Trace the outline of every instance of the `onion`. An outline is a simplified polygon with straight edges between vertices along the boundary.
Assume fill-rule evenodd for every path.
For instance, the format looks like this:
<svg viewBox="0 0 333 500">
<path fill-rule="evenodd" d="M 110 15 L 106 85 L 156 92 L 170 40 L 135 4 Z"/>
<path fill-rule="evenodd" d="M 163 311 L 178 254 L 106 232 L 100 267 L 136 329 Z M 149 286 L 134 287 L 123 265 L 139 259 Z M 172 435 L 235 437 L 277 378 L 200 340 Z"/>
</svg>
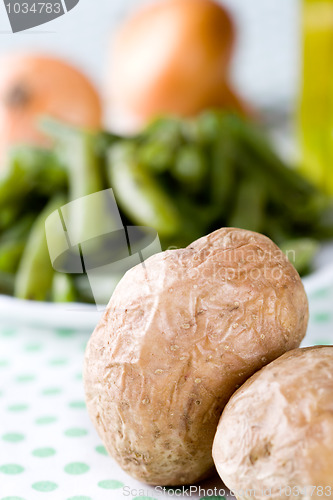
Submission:
<svg viewBox="0 0 333 500">
<path fill-rule="evenodd" d="M 86 77 L 71 66 L 62 61 L 49 57 L 32 54 L 9 54 L 0 58 L 0 167 L 3 163 L 5 155 L 9 147 L 18 143 L 47 146 L 49 142 L 38 129 L 38 118 L 42 115 L 48 115 L 72 125 L 95 129 L 101 127 L 102 114 L 101 103 L 96 91 Z"/>
<path fill-rule="evenodd" d="M 208 107 L 221 107 L 244 112 L 245 106 L 232 90 L 229 81 L 230 64 L 235 40 L 235 29 L 230 16 L 222 6 L 210 0 L 163 0 L 155 4 L 143 7 L 129 19 L 125 23 L 116 34 L 112 49 L 107 93 L 109 97 L 113 116 L 132 118 L 132 123 L 137 127 L 155 116 L 164 113 L 182 116 L 191 116 Z"/>
</svg>

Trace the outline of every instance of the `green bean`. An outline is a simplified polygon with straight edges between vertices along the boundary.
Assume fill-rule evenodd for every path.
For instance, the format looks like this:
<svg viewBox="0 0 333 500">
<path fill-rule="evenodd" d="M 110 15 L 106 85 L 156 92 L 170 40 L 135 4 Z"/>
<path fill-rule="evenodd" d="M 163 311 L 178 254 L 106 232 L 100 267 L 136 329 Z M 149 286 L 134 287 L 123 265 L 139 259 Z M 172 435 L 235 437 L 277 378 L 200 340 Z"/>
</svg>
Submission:
<svg viewBox="0 0 333 500">
<path fill-rule="evenodd" d="M 10 152 L 8 167 L 4 169 L 0 177 L 0 204 L 1 210 L 17 203 L 21 205 L 23 197 L 35 190 L 42 195 L 47 196 L 66 189 L 67 181 L 66 172 L 58 161 L 53 152 L 48 151 L 32 147 L 23 146 L 19 146 L 13 148 Z"/>
<path fill-rule="evenodd" d="M 202 113 L 194 120 L 190 120 L 188 128 L 187 136 L 191 138 L 192 141 L 197 142 L 201 144 L 212 144 L 220 139 L 221 135 L 221 129 L 225 127 L 223 127 L 223 121 L 224 113 L 219 111 L 207 110 Z"/>
<path fill-rule="evenodd" d="M 214 207 L 219 207 L 219 215 L 225 217 L 230 211 L 230 205 L 236 186 L 235 186 L 237 171 L 237 166 L 235 160 L 235 154 L 233 145 L 226 135 L 212 145 L 211 174 L 211 202 Z"/>
<path fill-rule="evenodd" d="M 320 239 L 324 239 L 333 238 L 333 200 L 330 201 L 320 215 L 317 223 L 313 230 L 313 234 L 316 238 Z"/>
<path fill-rule="evenodd" d="M 319 244 L 316 240 L 309 238 L 300 238 L 286 241 L 280 246 L 281 250 L 286 254 L 290 261 L 294 266 L 299 273 L 300 274 L 306 273 L 310 268 L 313 260 L 315 256 L 319 249 Z"/>
<path fill-rule="evenodd" d="M 246 172 L 252 172 L 252 176 L 263 176 L 265 179 L 268 204 L 266 223 L 262 230 L 278 244 L 287 239 L 295 237 L 295 235 L 304 236 L 312 236 L 317 239 L 325 238 L 333 236 L 333 214 L 331 217 L 329 212 L 333 212 L 329 207 L 329 199 L 316 190 L 312 193 L 306 194 L 301 194 L 280 182 L 276 177 L 271 177 L 269 168 L 265 173 L 262 165 L 262 161 L 244 153 L 239 150 L 237 154 L 242 155 L 240 162 L 244 176 Z"/>
<path fill-rule="evenodd" d="M 6 231 L 9 228 L 15 223 L 22 209 L 22 208 L 19 204 L 15 203 L 15 205 L 11 204 L 6 205 L 8 206 L 1 207 L 0 214 L 0 232 Z"/>
<path fill-rule="evenodd" d="M 145 168 L 153 173 L 162 173 L 168 170 L 172 164 L 174 155 L 173 150 L 169 148 L 166 144 L 160 141 L 152 141 L 152 140 L 144 144 L 140 147 L 138 151 L 138 160 Z"/>
<path fill-rule="evenodd" d="M 183 123 L 180 119 L 172 117 L 163 117 L 155 120 L 149 125 L 146 128 L 138 137 L 139 141 L 144 140 L 160 141 L 164 143 L 168 148 L 173 149 L 178 147 L 184 142 L 183 131 Z"/>
<path fill-rule="evenodd" d="M 52 119 L 44 119 L 41 124 L 44 131 L 50 135 L 56 142 L 58 158 L 65 167 L 68 173 L 70 186 L 69 197 L 72 200 L 88 195 L 102 189 L 102 186 L 99 169 L 99 165 L 95 149 L 95 143 L 97 135 L 84 130 L 74 128 L 58 122 Z"/>
<path fill-rule="evenodd" d="M 34 223 L 32 228 L 16 275 L 14 292 L 17 297 L 30 300 L 47 300 L 49 296 L 52 284 L 54 273 L 51 263 L 46 240 L 45 229 L 45 221 L 48 216 L 66 201 L 63 195 L 58 195 L 51 199 Z"/>
<path fill-rule="evenodd" d="M 0 294 L 4 294 L 11 295 L 13 294 L 14 290 L 15 275 L 10 273 L 5 273 L 0 271 Z"/>
<path fill-rule="evenodd" d="M 178 193 L 174 193 L 173 197 L 173 201 L 179 212 L 179 230 L 177 235 L 172 235 L 171 238 L 161 238 L 162 248 L 167 248 L 171 246 L 182 247 L 189 245 L 190 243 L 199 238 L 207 232 L 206 230 L 215 218 L 216 214 L 212 212 L 211 207 L 209 206 L 197 204 L 191 198 L 184 196 L 183 191 Z"/>
<path fill-rule="evenodd" d="M 27 238 L 35 217 L 31 214 L 29 214 L 20 220 L 12 227 L 6 230 L 0 237 L 0 271 L 4 272 L 15 273 L 18 267 L 19 262 L 24 250 L 25 244 Z"/>
<path fill-rule="evenodd" d="M 129 142 L 125 142 L 111 148 L 109 158 L 109 175 L 110 183 L 115 193 L 116 199 L 127 216 L 135 223 L 151 227 L 157 230 L 161 236 L 170 236 L 176 234 L 179 229 L 179 214 L 172 200 L 155 179 L 150 176 L 136 161 L 136 155 L 137 151 L 135 145 Z"/>
<path fill-rule="evenodd" d="M 265 234 L 269 237 L 279 246 L 285 242 L 285 241 L 290 239 L 291 235 L 294 233 L 294 229 L 292 221 L 287 221 L 284 215 L 266 212 L 266 219 L 262 231 Z"/>
<path fill-rule="evenodd" d="M 103 131 L 96 134 L 94 142 L 94 149 L 97 156 L 101 159 L 105 158 L 107 154 L 108 149 L 114 144 L 122 139 L 120 136 L 109 132 Z"/>
<path fill-rule="evenodd" d="M 265 191 L 265 184 L 258 178 L 253 178 L 249 177 L 243 179 L 239 186 L 234 209 L 228 221 L 229 226 L 260 232 L 262 229 L 264 222 L 264 213 L 266 201 Z"/>
<path fill-rule="evenodd" d="M 69 201 L 78 200 L 99 191 L 103 190 L 103 184 L 99 161 L 98 157 L 95 150 L 95 143 L 96 135 L 87 131 L 75 129 L 69 126 L 63 125 L 52 119 L 42 121 L 43 129 L 56 140 L 57 148 L 59 159 L 66 167 L 69 180 Z M 104 205 L 105 199 L 101 196 L 99 201 L 95 201 L 93 210 L 90 203 L 82 203 L 79 211 L 75 207 L 70 212 L 67 228 L 74 242 L 82 242 L 89 238 L 91 234 L 98 233 L 98 224 L 103 227 L 103 219 L 100 215 L 107 209 Z"/>
<path fill-rule="evenodd" d="M 30 231 L 32 225 L 36 217 L 35 214 L 27 214 L 17 221 L 13 226 L 9 228 L 1 235 L 0 239 L 0 243 L 7 242 L 15 242 L 19 240 L 25 241 Z"/>
<path fill-rule="evenodd" d="M 66 274 L 55 273 L 53 278 L 52 287 L 52 300 L 55 302 L 73 302 L 77 300 L 77 295 L 72 277 Z"/>
<path fill-rule="evenodd" d="M 80 275 L 75 275 L 74 274 L 73 279 L 75 290 L 77 294 L 77 300 L 81 302 L 91 303 L 95 303 L 95 298 L 93 294 L 89 280 L 87 274 L 82 274 Z M 107 300 L 109 300 L 109 296 Z"/>
<path fill-rule="evenodd" d="M 194 144 L 189 144 L 181 147 L 179 150 L 172 168 L 172 175 L 186 188 L 192 191 L 198 191 L 202 189 L 204 180 L 206 179 L 208 171 L 207 161 L 201 149 Z"/>
<path fill-rule="evenodd" d="M 17 269 L 22 255 L 24 250 L 24 242 L 20 241 L 14 242 L 15 241 L 11 241 L 0 244 L 0 272 L 15 273 Z"/>
<path fill-rule="evenodd" d="M 286 166 L 271 146 L 263 133 L 254 125 L 234 115 L 225 115 L 224 120 L 226 124 L 236 135 L 241 144 L 249 149 L 255 157 L 260 158 L 260 165 L 268 170 L 273 177 L 283 183 L 285 187 L 301 194 L 312 194 L 316 189 L 306 179 L 293 169 Z"/>
</svg>

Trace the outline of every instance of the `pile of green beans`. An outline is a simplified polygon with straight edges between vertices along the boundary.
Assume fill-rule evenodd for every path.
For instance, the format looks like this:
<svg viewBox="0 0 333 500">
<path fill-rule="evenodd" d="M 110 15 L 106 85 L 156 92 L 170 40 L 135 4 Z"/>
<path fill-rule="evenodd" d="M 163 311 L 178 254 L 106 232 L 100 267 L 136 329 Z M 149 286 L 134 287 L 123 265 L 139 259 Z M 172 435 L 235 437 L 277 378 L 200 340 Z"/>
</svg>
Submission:
<svg viewBox="0 0 333 500">
<path fill-rule="evenodd" d="M 262 130 L 253 124 L 237 116 L 217 111 L 208 111 L 192 120 L 181 120 L 169 117 L 158 119 L 137 137 L 118 142 L 109 149 L 108 166 L 109 179 L 121 208 L 128 217 L 137 224 L 150 225 L 158 231 L 164 249 L 173 246 L 185 246 L 195 239 L 223 226 L 238 227 L 264 233 L 285 250 L 294 250 L 296 268 L 303 274 L 309 271 L 314 256 L 318 250 L 318 241 L 333 238 L 333 200 L 320 192 L 296 171 L 285 164 L 273 149 Z"/>
<path fill-rule="evenodd" d="M 17 147 L 12 150 L 7 165 L 2 166 L 0 172 L 0 293 L 11 294 L 23 299 L 57 301 L 93 301 L 86 275 L 68 275 L 57 273 L 52 267 L 45 238 L 45 219 L 50 213 L 66 203 L 109 187 L 113 188 L 124 224 L 152 227 L 158 232 L 163 249 L 185 246 L 197 238 L 223 226 L 239 227 L 263 233 L 271 238 L 284 250 L 295 250 L 295 265 L 301 274 L 307 272 L 322 240 L 333 238 L 333 202 L 280 159 L 261 130 L 256 126 L 237 116 L 210 109 L 194 119 L 185 120 L 169 117 L 159 118 L 136 136 L 124 138 L 105 132 L 93 133 L 72 128 L 49 119 L 44 121 L 43 130 L 54 140 L 54 146 L 50 151 L 27 146 Z M 98 224 L 102 214 L 83 213 L 76 215 L 75 226 L 84 228 L 88 224 Z"/>
</svg>

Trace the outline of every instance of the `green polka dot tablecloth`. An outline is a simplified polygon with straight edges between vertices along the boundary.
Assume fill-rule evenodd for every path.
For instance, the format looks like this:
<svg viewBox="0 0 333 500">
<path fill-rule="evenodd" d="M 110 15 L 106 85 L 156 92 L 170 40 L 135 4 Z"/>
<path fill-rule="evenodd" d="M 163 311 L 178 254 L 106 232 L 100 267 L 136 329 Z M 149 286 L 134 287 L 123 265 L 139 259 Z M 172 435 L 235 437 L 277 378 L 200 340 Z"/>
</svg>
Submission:
<svg viewBox="0 0 333 500">
<path fill-rule="evenodd" d="M 0 324 L 0 500 L 157 500 L 165 498 L 188 498 L 188 494 L 172 495 L 172 491 L 163 492 L 135 481 L 122 471 L 107 454 L 88 417 L 85 406 L 81 372 L 84 349 L 89 336 L 87 332 L 64 329 L 51 330 L 2 324 Z M 307 337 L 303 345 L 331 344 L 333 339 L 333 287 L 320 290 L 310 296 L 310 306 L 311 318 Z M 216 476 L 201 486 L 205 494 L 192 493 L 191 498 L 221 500 L 223 496 L 213 493 L 224 488 Z"/>
</svg>

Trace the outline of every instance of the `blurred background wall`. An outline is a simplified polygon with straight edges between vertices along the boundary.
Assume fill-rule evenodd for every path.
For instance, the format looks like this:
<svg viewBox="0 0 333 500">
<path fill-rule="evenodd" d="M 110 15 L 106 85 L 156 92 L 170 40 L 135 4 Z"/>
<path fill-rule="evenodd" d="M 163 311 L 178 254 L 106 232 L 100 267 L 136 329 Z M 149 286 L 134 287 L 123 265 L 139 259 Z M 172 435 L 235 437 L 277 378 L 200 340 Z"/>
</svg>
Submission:
<svg viewBox="0 0 333 500">
<path fill-rule="evenodd" d="M 238 47 L 233 70 L 235 83 L 244 96 L 262 107 L 276 107 L 288 109 L 294 101 L 298 88 L 300 56 L 299 23 L 300 0 L 223 0 L 233 13 L 238 27 Z M 64 16 L 36 29 L 16 34 L 11 33 L 4 5 L 0 3 L 0 53 L 12 50 L 42 50 L 62 56 L 75 63 L 86 71 L 101 89 L 108 45 L 110 37 L 118 22 L 134 7 L 143 2 L 140 0 L 81 0 L 76 8 Z"/>
</svg>

